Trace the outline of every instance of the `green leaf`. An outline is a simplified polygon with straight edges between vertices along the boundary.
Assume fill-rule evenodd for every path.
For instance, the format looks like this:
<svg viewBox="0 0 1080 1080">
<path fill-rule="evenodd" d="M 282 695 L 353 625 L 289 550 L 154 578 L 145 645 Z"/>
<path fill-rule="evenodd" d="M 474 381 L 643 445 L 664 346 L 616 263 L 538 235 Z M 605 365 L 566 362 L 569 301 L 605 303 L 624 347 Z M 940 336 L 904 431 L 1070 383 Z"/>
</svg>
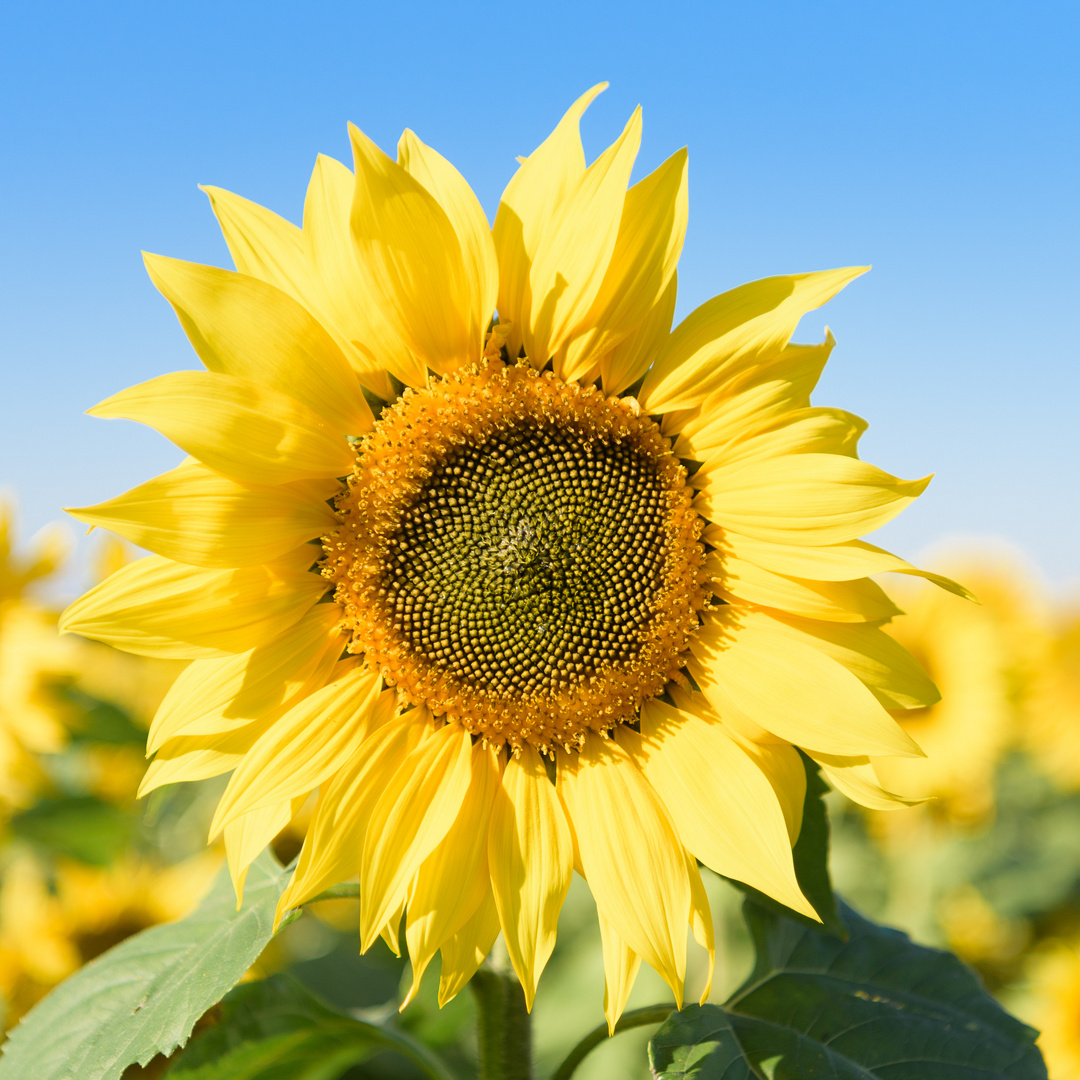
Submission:
<svg viewBox="0 0 1080 1080">
<path fill-rule="evenodd" d="M 371 1039 L 368 1031 L 359 1024 L 344 1020 L 336 1024 L 287 1033 L 252 1042 L 243 1043 L 218 1058 L 192 1070 L 170 1069 L 168 1076 L 182 1077 L 186 1080 L 337 1080 L 347 1070 L 386 1048 Z"/>
<path fill-rule="evenodd" d="M 237 983 L 270 940 L 276 904 L 287 875 L 270 853 L 263 853 L 249 870 L 242 908 L 238 912 L 228 872 L 223 868 L 208 896 L 194 913 L 179 922 L 148 928 L 100 956 L 58 986 L 32 1010 L 11 1033 L 0 1059 L 0 1080 L 117 1080 L 130 1063 L 144 1065 L 158 1053 L 167 1054 L 187 1040 L 196 1021 Z"/>
<path fill-rule="evenodd" d="M 821 925 L 742 882 L 732 882 L 758 905 L 808 927 L 825 931 L 841 938 L 846 937 L 846 930 L 839 918 L 828 870 L 829 846 L 829 826 L 827 812 L 823 797 L 830 789 L 821 777 L 819 765 L 799 750 L 806 774 L 806 789 L 801 830 L 793 851 L 793 855 L 796 877 L 804 895 L 814 908 L 821 920 Z"/>
<path fill-rule="evenodd" d="M 751 1066 L 731 1025 L 731 1019 L 724 1009 L 713 1005 L 691 1005 L 671 1015 L 651 1039 L 649 1045 L 649 1059 L 654 1075 L 660 1080 L 755 1080 L 764 1075 Z"/>
<path fill-rule="evenodd" d="M 650 1044 L 650 1060 L 660 1080 L 761 1078 L 784 1080 L 1046 1080 L 1047 1071 L 1035 1043 L 1037 1033 L 1005 1012 L 984 990 L 975 974 L 951 954 L 915 945 L 905 934 L 866 921 L 841 903 L 839 913 L 849 935 L 846 941 L 801 926 L 749 902 L 743 906 L 758 953 L 754 973 L 723 1009 L 710 1005 L 685 1009 L 668 1019 Z"/>
<path fill-rule="evenodd" d="M 334 1080 L 346 1070 L 376 1054 L 391 1050 L 414 1062 L 427 1075 L 437 1080 L 449 1077 L 444 1067 L 432 1054 L 401 1031 L 356 1020 L 334 1010 L 291 977 L 280 975 L 237 987 L 221 1001 L 219 1023 L 197 1035 L 168 1068 L 168 1080 Z"/>
<path fill-rule="evenodd" d="M 235 987 L 220 1002 L 217 1024 L 197 1034 L 170 1067 L 170 1075 L 184 1075 L 208 1062 L 212 1062 L 240 1045 L 282 1035 L 305 1031 L 320 1024 L 334 1023 L 342 1019 L 342 1014 L 330 1007 L 309 991 L 293 977 L 277 975 L 266 979 L 245 983 Z"/>
<path fill-rule="evenodd" d="M 92 795 L 81 795 L 42 800 L 29 809 L 13 817 L 9 826 L 13 834 L 52 854 L 67 856 L 91 865 L 106 866 L 116 859 L 131 843 L 137 827 L 136 818 L 123 810 Z"/>
</svg>

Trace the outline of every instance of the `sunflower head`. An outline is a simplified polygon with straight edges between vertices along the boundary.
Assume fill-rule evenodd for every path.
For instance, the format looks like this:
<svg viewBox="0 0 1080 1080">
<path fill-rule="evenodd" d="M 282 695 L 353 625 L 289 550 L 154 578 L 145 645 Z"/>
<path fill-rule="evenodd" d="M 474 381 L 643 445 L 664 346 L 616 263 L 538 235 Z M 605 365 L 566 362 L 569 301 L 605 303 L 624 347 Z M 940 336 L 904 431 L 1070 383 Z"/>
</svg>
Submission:
<svg viewBox="0 0 1080 1080">
<path fill-rule="evenodd" d="M 601 86 L 584 95 L 509 180 L 492 226 L 454 166 L 407 131 L 393 160 L 353 127 L 354 170 L 321 156 L 310 181 L 301 227 L 231 193 L 208 188 L 237 272 L 148 256 L 150 274 L 174 307 L 207 371 L 172 373 L 114 396 L 92 412 L 151 423 L 192 456 L 172 472 L 75 516 L 116 531 L 155 554 L 118 572 L 67 611 L 65 627 L 133 651 L 192 660 L 154 718 L 145 788 L 232 772 L 216 816 L 238 887 L 254 855 L 318 792 L 306 839 L 281 912 L 354 875 L 360 879 L 362 947 L 382 936 L 396 948 L 403 919 L 416 987 L 435 952 L 442 952 L 441 1002 L 458 993 L 501 933 L 530 1005 L 574 868 L 587 879 L 596 901 L 605 954 L 607 1020 L 615 1024 L 642 960 L 657 969 L 682 1001 L 688 927 L 712 958 L 714 941 L 701 863 L 816 918 L 795 877 L 791 848 L 799 833 L 806 780 L 801 749 L 852 797 L 876 806 L 903 802 L 880 786 L 871 758 L 920 753 L 889 712 L 929 704 L 937 692 L 910 656 L 880 628 L 897 610 L 870 575 L 916 568 L 859 539 L 911 503 L 927 481 L 903 481 L 858 459 L 859 417 L 809 402 L 833 343 L 791 344 L 797 322 L 862 272 L 861 268 L 775 277 L 738 287 L 703 304 L 672 331 L 677 265 L 687 222 L 685 150 L 628 188 L 642 128 L 639 110 L 600 158 L 586 165 L 577 122 Z"/>
</svg>

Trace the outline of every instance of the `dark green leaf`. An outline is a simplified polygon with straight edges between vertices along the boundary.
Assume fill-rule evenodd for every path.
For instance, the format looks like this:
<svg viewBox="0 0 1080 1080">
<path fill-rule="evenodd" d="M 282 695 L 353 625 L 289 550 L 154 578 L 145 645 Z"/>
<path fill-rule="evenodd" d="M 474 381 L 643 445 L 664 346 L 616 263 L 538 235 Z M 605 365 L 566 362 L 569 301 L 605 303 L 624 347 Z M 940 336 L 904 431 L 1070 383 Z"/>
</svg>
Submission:
<svg viewBox="0 0 1080 1080">
<path fill-rule="evenodd" d="M 818 764 L 800 751 L 806 775 L 806 789 L 801 830 L 793 851 L 796 876 L 803 893 L 821 919 L 821 925 L 740 881 L 732 882 L 758 905 L 808 927 L 822 929 L 841 938 L 847 933 L 839 918 L 828 870 L 829 846 L 829 823 L 823 797 L 830 790 L 821 777 Z"/>
<path fill-rule="evenodd" d="M 692 1007 L 673 1015 L 655 1036 L 650 1051 L 655 1071 L 663 1080 L 755 1077 L 771 1080 L 1046 1080 L 1047 1071 L 1034 1041 L 1037 1033 L 1006 1013 L 985 991 L 974 974 L 951 954 L 915 945 L 905 934 L 868 922 L 841 904 L 840 915 L 849 935 L 846 941 L 800 926 L 748 901 L 744 907 L 758 956 L 753 975 L 725 1006 Z"/>
<path fill-rule="evenodd" d="M 112 862 L 128 847 L 136 831 L 137 822 L 131 814 L 94 796 L 84 795 L 42 800 L 29 809 L 12 818 L 10 825 L 13 834 L 53 854 L 67 856 L 91 865 L 104 866 Z"/>
<path fill-rule="evenodd" d="M 145 1064 L 158 1053 L 168 1054 L 187 1039 L 196 1021 L 238 982 L 271 938 L 274 912 L 286 875 L 271 854 L 265 853 L 250 868 L 242 908 L 238 912 L 229 876 L 224 869 L 200 907 L 184 920 L 143 931 L 100 956 L 57 987 L 31 1011 L 12 1032 L 0 1058 L 0 1080 L 116 1080 L 130 1063 Z"/>
<path fill-rule="evenodd" d="M 731 1019 L 723 1009 L 712 1005 L 691 1005 L 671 1015 L 651 1039 L 649 1045 L 649 1059 L 654 1075 L 661 1080 L 750 1080 L 763 1076 L 752 1068 L 731 1026 Z"/>
</svg>

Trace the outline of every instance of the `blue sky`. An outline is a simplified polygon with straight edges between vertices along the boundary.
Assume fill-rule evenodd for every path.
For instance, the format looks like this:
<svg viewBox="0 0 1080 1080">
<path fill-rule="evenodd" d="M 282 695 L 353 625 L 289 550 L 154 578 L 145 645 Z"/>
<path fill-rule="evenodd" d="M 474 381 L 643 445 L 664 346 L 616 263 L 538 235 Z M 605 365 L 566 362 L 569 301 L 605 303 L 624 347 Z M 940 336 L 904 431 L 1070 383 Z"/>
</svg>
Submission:
<svg viewBox="0 0 1080 1080">
<path fill-rule="evenodd" d="M 683 145 L 690 146 L 691 223 L 680 271 L 680 317 L 714 293 L 759 276 L 869 262 L 875 270 L 802 324 L 800 339 L 818 340 L 827 322 L 839 340 L 816 400 L 856 411 L 871 421 L 862 456 L 904 477 L 938 473 L 926 495 L 878 537 L 905 555 L 954 537 L 998 538 L 1021 547 L 1058 589 L 1077 586 L 1080 367 L 1073 323 L 1079 307 L 1080 8 L 1070 3 L 635 3 L 305 3 L 63 4 L 44 1 L 0 8 L 0 484 L 17 492 L 25 533 L 59 517 L 59 506 L 94 503 L 178 462 L 181 454 L 148 429 L 84 417 L 81 411 L 126 385 L 196 363 L 171 313 L 142 271 L 140 248 L 228 266 L 227 256 L 198 182 L 227 187 L 298 219 L 308 174 L 318 151 L 348 159 L 345 123 L 351 119 L 389 150 L 407 125 L 457 164 L 492 216 L 517 154 L 529 153 L 578 94 L 600 79 L 612 84 L 588 113 L 582 130 L 590 158 L 617 134 L 635 104 L 644 106 L 645 132 L 637 176 Z"/>
</svg>

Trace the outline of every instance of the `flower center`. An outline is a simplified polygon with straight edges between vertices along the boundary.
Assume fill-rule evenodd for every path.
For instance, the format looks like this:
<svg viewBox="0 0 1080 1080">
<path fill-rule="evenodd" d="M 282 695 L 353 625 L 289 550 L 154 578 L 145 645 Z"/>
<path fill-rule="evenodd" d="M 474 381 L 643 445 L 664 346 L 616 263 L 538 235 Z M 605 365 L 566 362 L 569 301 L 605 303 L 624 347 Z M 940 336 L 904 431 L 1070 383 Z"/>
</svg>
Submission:
<svg viewBox="0 0 1080 1080">
<path fill-rule="evenodd" d="M 702 602 L 700 520 L 691 508 L 685 472 L 652 421 L 636 414 L 633 402 L 604 399 L 597 391 L 496 362 L 439 380 L 388 408 L 359 449 L 357 467 L 338 505 L 344 524 L 326 543 L 325 572 L 335 581 L 354 652 L 363 652 L 409 700 L 464 723 L 472 731 L 497 743 L 574 746 L 588 727 L 599 731 L 633 718 L 640 703 L 676 674 Z"/>
</svg>

